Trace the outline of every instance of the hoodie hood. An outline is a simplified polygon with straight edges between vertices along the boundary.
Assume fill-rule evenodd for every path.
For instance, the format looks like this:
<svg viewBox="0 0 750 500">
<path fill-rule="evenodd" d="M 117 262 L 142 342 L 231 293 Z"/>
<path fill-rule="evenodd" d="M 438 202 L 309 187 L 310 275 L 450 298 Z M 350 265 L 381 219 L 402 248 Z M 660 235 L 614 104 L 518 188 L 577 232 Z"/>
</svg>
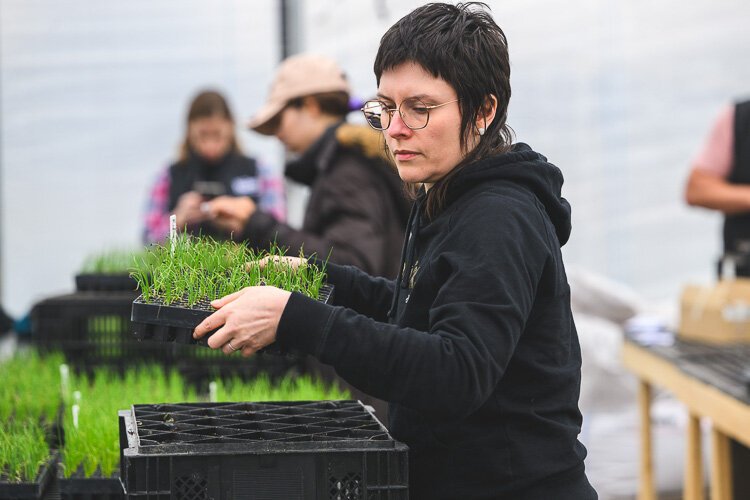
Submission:
<svg viewBox="0 0 750 500">
<path fill-rule="evenodd" d="M 544 207 L 554 226 L 561 246 L 568 241 L 571 230 L 571 208 L 566 199 L 561 196 L 563 177 L 559 168 L 548 162 L 544 156 L 532 150 L 527 144 L 517 143 L 510 152 L 486 158 L 465 166 L 454 176 L 449 185 L 446 200 L 448 204 L 480 183 L 503 181 L 516 184 L 521 188 L 531 191 Z"/>
</svg>

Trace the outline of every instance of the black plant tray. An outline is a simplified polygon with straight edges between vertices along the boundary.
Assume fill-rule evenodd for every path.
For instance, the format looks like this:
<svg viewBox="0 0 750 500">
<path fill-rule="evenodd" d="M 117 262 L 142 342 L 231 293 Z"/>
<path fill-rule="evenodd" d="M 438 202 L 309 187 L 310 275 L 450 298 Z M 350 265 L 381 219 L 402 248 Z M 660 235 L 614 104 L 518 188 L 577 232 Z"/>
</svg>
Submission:
<svg viewBox="0 0 750 500">
<path fill-rule="evenodd" d="M 132 337 L 130 319 L 133 299 L 137 296 L 137 292 L 80 292 L 47 298 L 35 304 L 31 312 L 31 341 L 42 351 L 61 351 L 73 367 L 89 369 L 103 365 L 113 368 L 125 368 L 132 365 L 133 361 L 154 361 L 164 363 L 170 362 L 164 351 L 156 346 L 138 342 Z"/>
<path fill-rule="evenodd" d="M 57 475 L 59 460 L 59 454 L 53 453 L 48 462 L 41 466 L 38 475 L 33 483 L 11 483 L 3 482 L 0 478 L 0 499 L 29 500 L 50 500 L 59 498 L 59 486 Z"/>
<path fill-rule="evenodd" d="M 408 499 L 408 447 L 391 437 L 387 430 L 364 405 L 357 401 L 302 401 L 269 403 L 211 403 L 136 405 L 120 412 L 121 475 L 127 498 L 231 499 L 238 498 L 290 499 L 295 498 L 338 499 Z"/>
<path fill-rule="evenodd" d="M 164 305 L 159 302 L 145 303 L 140 296 L 133 301 L 131 317 L 134 335 L 140 340 L 196 345 L 208 347 L 208 340 L 215 330 L 200 339 L 194 339 L 192 335 L 194 328 L 215 311 L 208 301 L 201 302 L 191 308 L 184 305 Z M 330 303 L 333 297 L 334 285 L 322 285 L 319 300 L 324 303 Z M 283 347 L 274 344 L 259 351 L 272 354 L 289 354 Z"/>
<path fill-rule="evenodd" d="M 125 498 L 123 485 L 119 477 L 119 472 L 117 472 L 111 477 L 103 477 L 97 472 L 93 477 L 85 477 L 81 467 L 69 478 L 59 478 L 61 497 L 62 500 L 120 500 Z"/>
<path fill-rule="evenodd" d="M 80 292 L 85 291 L 103 291 L 107 292 L 120 291 L 127 291 L 134 292 L 138 288 L 137 281 L 128 274 L 125 273 L 121 274 L 79 274 L 75 276 L 76 290 Z"/>
</svg>

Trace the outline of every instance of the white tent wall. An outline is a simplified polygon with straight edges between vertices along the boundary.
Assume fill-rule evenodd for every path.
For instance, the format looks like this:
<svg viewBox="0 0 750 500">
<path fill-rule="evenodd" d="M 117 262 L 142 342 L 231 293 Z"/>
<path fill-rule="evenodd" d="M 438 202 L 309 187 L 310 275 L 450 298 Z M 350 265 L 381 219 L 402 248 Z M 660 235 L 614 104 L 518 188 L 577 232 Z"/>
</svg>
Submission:
<svg viewBox="0 0 750 500">
<path fill-rule="evenodd" d="M 115 247 L 134 247 L 140 243 L 142 220 L 148 190 L 160 170 L 173 159 L 184 132 L 184 122 L 190 98 L 201 88 L 212 87 L 225 91 L 236 114 L 240 138 L 245 148 L 273 165 L 280 166 L 281 152 L 275 142 L 244 131 L 243 123 L 263 102 L 271 72 L 280 58 L 278 3 L 229 0 L 206 2 L 192 0 L 146 1 L 88 1 L 0 0 L 0 73 L 2 141 L 0 209 L 2 218 L 1 261 L 2 304 L 14 315 L 20 315 L 41 297 L 73 290 L 73 277 L 86 255 Z"/>
<path fill-rule="evenodd" d="M 721 107 L 731 100 L 750 95 L 750 38 L 747 34 L 750 3 L 740 0 L 681 2 L 677 0 L 619 2 L 612 0 L 567 1 L 487 1 L 510 43 L 512 95 L 508 118 L 520 141 L 527 142 L 561 168 L 567 180 L 562 190 L 573 206 L 573 234 L 564 250 L 567 261 L 630 285 L 652 301 L 674 301 L 684 281 L 711 281 L 720 246 L 720 216 L 683 205 L 682 194 L 690 163 Z M 423 2 L 412 0 L 380 0 L 352 2 L 307 1 L 303 25 L 307 28 L 303 45 L 309 50 L 334 55 L 348 71 L 355 88 L 365 96 L 374 92 L 373 62 L 380 37 L 391 24 Z"/>
<path fill-rule="evenodd" d="M 261 104 L 279 54 L 279 2 L 216 1 L 112 2 L 0 0 L 0 70 L 2 154 L 0 280 L 3 302 L 15 315 L 23 312 L 39 297 L 71 289 L 72 276 L 86 254 L 114 246 L 137 245 L 147 190 L 155 175 L 172 157 L 182 134 L 185 108 L 192 93 L 210 84 L 227 92 L 240 123 Z M 593 1 L 562 4 L 548 0 L 525 2 L 488 2 L 508 36 L 511 53 L 513 94 L 509 122 L 520 138 L 548 156 L 566 175 L 565 195 L 573 204 L 573 237 L 564 250 L 568 261 L 630 285 L 651 300 L 672 300 L 685 280 L 709 281 L 719 249 L 720 216 L 685 207 L 681 197 L 688 166 L 722 104 L 749 93 L 750 66 L 744 63 L 750 42 L 745 33 L 750 4 L 737 0 L 653 3 L 640 0 L 631 2 Z M 372 64 L 380 36 L 396 20 L 421 2 L 384 0 L 344 2 L 319 0 L 302 2 L 300 47 L 336 57 L 347 71 L 360 98 L 375 91 Z M 275 142 L 241 131 L 246 148 L 278 167 L 282 154 Z"/>
</svg>

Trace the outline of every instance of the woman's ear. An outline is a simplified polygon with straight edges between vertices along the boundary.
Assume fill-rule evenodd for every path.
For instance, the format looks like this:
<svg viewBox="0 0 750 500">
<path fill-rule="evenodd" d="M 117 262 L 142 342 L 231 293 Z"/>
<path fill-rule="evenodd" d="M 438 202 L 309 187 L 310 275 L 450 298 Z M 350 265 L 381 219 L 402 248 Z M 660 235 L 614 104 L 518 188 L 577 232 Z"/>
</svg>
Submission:
<svg viewBox="0 0 750 500">
<path fill-rule="evenodd" d="M 498 101 L 495 95 L 491 94 L 485 99 L 485 102 L 477 115 L 475 126 L 477 130 L 486 130 L 494 120 L 497 109 L 497 105 Z"/>
</svg>

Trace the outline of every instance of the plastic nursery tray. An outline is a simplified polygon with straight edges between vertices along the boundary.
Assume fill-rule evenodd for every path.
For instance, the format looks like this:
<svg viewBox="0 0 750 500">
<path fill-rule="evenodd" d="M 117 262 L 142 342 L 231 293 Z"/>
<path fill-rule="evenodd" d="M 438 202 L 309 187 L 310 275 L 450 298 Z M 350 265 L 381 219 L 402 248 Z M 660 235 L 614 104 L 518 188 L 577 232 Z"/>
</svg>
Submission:
<svg viewBox="0 0 750 500">
<path fill-rule="evenodd" d="M 61 351 L 72 366 L 87 369 L 102 365 L 113 367 L 122 366 L 129 366 L 135 361 L 164 361 L 164 350 L 151 345 L 138 342 L 131 334 L 130 318 L 133 299 L 138 295 L 134 292 L 80 292 L 47 298 L 35 304 L 31 313 L 31 340 L 41 351 Z"/>
<path fill-rule="evenodd" d="M 719 345 L 699 344 L 676 342 L 674 346 L 680 354 L 679 366 L 688 373 L 750 405 L 750 344 Z"/>
<path fill-rule="evenodd" d="M 91 477 L 85 477 L 80 467 L 70 478 L 59 478 L 61 500 L 120 500 L 125 498 L 123 485 L 119 478 L 119 471 L 112 477 L 102 477 L 96 474 Z"/>
<path fill-rule="evenodd" d="M 59 485 L 57 475 L 59 460 L 59 455 L 55 452 L 46 463 L 41 466 L 38 475 L 33 483 L 6 483 L 0 474 L 0 499 L 29 500 L 50 500 L 60 498 L 59 494 Z"/>
<path fill-rule="evenodd" d="M 120 412 L 121 475 L 127 498 L 218 500 L 241 498 L 290 499 L 408 499 L 408 447 L 392 438 L 385 427 L 359 401 L 318 401 L 313 402 L 245 403 L 215 403 L 136 405 Z"/>
<path fill-rule="evenodd" d="M 80 292 L 85 291 L 99 291 L 110 292 L 114 291 L 135 292 L 138 286 L 136 280 L 128 274 L 124 273 L 122 274 L 79 274 L 75 276 L 76 290 Z"/>
<path fill-rule="evenodd" d="M 197 340 L 192 337 L 193 330 L 206 318 L 215 311 L 206 300 L 191 308 L 186 305 L 164 305 L 158 302 L 145 303 L 140 296 L 133 301 L 131 319 L 135 336 L 139 339 L 163 342 L 170 342 L 208 346 L 208 339 L 214 332 L 210 333 L 202 338 Z M 334 289 L 333 285 L 328 284 L 321 286 L 319 301 L 329 304 L 332 299 Z M 262 351 L 275 354 L 286 353 L 277 346 L 270 346 Z"/>
</svg>

